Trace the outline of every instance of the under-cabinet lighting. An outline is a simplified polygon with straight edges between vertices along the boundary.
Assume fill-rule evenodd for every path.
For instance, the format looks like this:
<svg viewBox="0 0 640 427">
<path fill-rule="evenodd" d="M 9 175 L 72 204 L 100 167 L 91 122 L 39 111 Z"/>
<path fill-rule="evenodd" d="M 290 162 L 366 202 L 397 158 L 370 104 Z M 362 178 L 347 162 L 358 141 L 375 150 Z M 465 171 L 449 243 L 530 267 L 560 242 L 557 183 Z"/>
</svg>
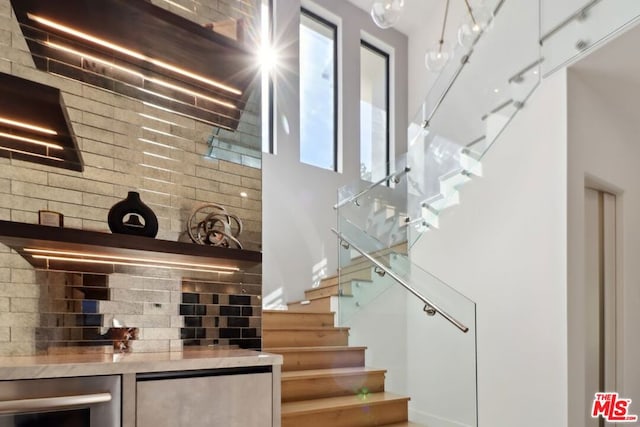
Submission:
<svg viewBox="0 0 640 427">
<path fill-rule="evenodd" d="M 130 68 L 115 64 L 115 63 L 72 48 L 49 41 L 45 41 L 45 45 L 54 49 L 75 55 L 107 66 L 135 76 L 142 79 L 173 90 L 198 98 L 204 99 L 216 104 L 232 109 L 237 109 L 236 106 L 228 102 L 208 96 L 199 92 L 188 89 L 181 86 L 170 83 L 163 80 L 148 76 Z M 157 96 L 161 96 L 162 95 L 151 92 Z M 173 100 L 170 96 L 165 98 Z"/>
<path fill-rule="evenodd" d="M 17 127 L 50 135 L 57 135 L 57 132 L 51 129 L 46 128 L 32 124 L 27 123 L 6 118 L 7 117 L 0 117 L 0 123 L 15 127 Z"/>
<path fill-rule="evenodd" d="M 242 95 L 242 91 L 190 71 L 148 56 L 141 53 L 83 32 L 51 20 L 34 14 L 28 13 L 28 18 L 50 28 L 57 30 L 64 33 L 101 46 L 122 54 L 144 61 L 148 62 L 172 72 L 176 73 L 219 89 L 238 95 Z"/>
<path fill-rule="evenodd" d="M 42 249 L 24 248 L 25 252 L 31 253 L 34 258 L 41 259 L 90 263 L 123 265 L 130 266 L 153 267 L 194 271 L 209 272 L 215 272 L 223 274 L 233 274 L 241 269 L 234 267 L 196 263 L 192 263 L 169 261 L 164 260 L 129 257 L 91 253 Z"/>
<path fill-rule="evenodd" d="M 173 84 L 156 78 L 150 77 L 145 77 L 146 80 L 171 89 L 199 98 L 204 99 L 216 104 L 226 107 L 230 109 L 237 109 L 237 107 L 231 103 L 214 98 L 203 94 L 199 92 L 195 91 L 179 86 Z"/>
<path fill-rule="evenodd" d="M 3 132 L 0 132 L 0 137 L 16 140 L 46 147 L 58 150 L 63 150 L 62 146 L 48 142 L 40 140 L 7 133 Z"/>
<path fill-rule="evenodd" d="M 35 259 L 42 259 L 47 261 L 59 261 L 79 263 L 97 264 L 106 265 L 116 265 L 138 267 L 147 267 L 176 270 L 183 270 L 196 272 L 200 272 L 224 274 L 232 274 L 234 272 L 209 269 L 201 269 L 190 267 L 169 266 L 158 264 L 134 263 L 119 261 L 113 261 L 90 259 L 82 258 L 64 257 L 41 255 L 31 255 Z"/>
<path fill-rule="evenodd" d="M 21 150 L 11 148 L 0 145 L 0 150 L 3 150 L 19 154 L 31 156 L 40 158 L 53 160 L 62 162 L 65 160 L 54 156 L 43 155 L 36 153 L 29 152 Z"/>
</svg>

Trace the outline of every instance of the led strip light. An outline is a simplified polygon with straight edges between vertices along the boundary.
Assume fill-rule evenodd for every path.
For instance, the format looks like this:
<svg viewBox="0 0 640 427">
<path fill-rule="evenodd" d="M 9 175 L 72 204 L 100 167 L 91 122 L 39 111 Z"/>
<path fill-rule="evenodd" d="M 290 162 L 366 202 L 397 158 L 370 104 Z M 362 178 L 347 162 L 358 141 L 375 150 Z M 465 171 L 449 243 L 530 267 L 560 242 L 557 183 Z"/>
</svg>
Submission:
<svg viewBox="0 0 640 427">
<path fill-rule="evenodd" d="M 75 37 L 101 46 L 116 52 L 135 58 L 139 60 L 146 61 L 166 70 L 176 73 L 219 89 L 221 89 L 236 95 L 242 95 L 242 91 L 176 66 L 154 58 L 149 57 L 141 53 L 72 28 L 40 16 L 28 13 L 28 18 L 45 26 Z"/>
<path fill-rule="evenodd" d="M 48 41 L 44 41 L 45 45 L 54 49 L 73 54 L 82 58 L 85 58 L 132 75 L 142 79 L 179 92 L 195 97 L 200 98 L 231 109 L 237 109 L 236 106 L 228 102 L 208 96 L 199 92 L 152 77 L 143 74 L 134 70 L 97 57 L 60 44 Z"/>
<path fill-rule="evenodd" d="M 57 135 L 57 132 L 51 129 L 46 128 L 32 124 L 27 123 L 10 119 L 5 117 L 0 117 L 0 124 L 10 125 L 9 126 L 22 128 L 28 130 L 37 132 L 49 135 Z"/>
<path fill-rule="evenodd" d="M 20 135 L 11 134 L 4 132 L 0 132 L 0 137 L 16 140 L 46 147 L 58 150 L 63 150 L 63 147 L 57 144 L 31 138 L 19 136 Z"/>
<path fill-rule="evenodd" d="M 232 274 L 241 270 L 237 267 L 233 267 L 196 263 L 190 263 L 130 257 L 79 252 L 28 248 L 24 248 L 25 252 L 29 252 L 34 259 L 41 259 L 48 260 L 99 264 L 144 267 L 154 267 L 158 268 L 183 270 L 224 274 Z"/>
</svg>

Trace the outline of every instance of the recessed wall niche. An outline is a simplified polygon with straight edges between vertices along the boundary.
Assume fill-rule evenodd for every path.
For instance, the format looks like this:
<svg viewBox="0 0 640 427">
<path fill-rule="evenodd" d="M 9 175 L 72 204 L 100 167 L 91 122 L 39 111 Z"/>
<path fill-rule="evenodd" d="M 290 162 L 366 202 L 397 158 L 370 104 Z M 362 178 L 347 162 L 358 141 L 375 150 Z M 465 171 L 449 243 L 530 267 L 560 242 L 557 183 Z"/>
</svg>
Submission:
<svg viewBox="0 0 640 427">
<path fill-rule="evenodd" d="M 244 230 L 240 238 L 245 248 L 259 250 L 261 241 L 261 170 L 210 157 L 208 140 L 217 129 L 210 123 L 169 109 L 157 104 L 121 94 L 109 89 L 38 69 L 9 0 L 0 0 L 0 71 L 59 89 L 84 162 L 84 171 L 65 170 L 9 158 L 0 158 L 0 219 L 34 224 L 38 224 L 38 210 L 50 210 L 64 214 L 64 227 L 109 233 L 107 215 L 110 207 L 125 197 L 129 191 L 138 191 L 143 201 L 152 208 L 158 217 L 159 229 L 158 239 L 189 241 L 185 233 L 187 220 L 195 208 L 208 203 L 220 204 L 243 220 Z M 113 324 L 113 316 L 125 325 L 139 328 L 140 335 L 132 347 L 133 351 L 180 350 L 183 343 L 184 316 L 180 314 L 184 280 L 233 284 L 233 295 L 243 295 L 242 285 L 260 282 L 260 267 L 222 278 L 164 272 L 156 269 L 120 268 L 101 285 L 94 272 L 48 272 L 37 270 L 21 256 L 6 246 L 0 244 L 0 355 L 29 355 L 50 346 L 56 335 L 49 328 L 58 322 L 68 340 L 57 340 L 61 344 L 72 342 L 71 333 L 78 331 L 77 315 L 85 316 L 80 325 L 95 328 L 99 320 L 103 328 Z M 192 21 L 212 32 L 207 24 L 245 19 L 245 42 L 259 10 L 257 1 L 199 3 L 189 0 L 153 0 L 155 5 Z M 246 114 L 243 109 L 238 128 L 230 132 L 243 140 L 260 139 L 260 125 L 243 126 Z M 61 306 L 46 305 L 49 290 L 68 291 L 73 293 L 59 292 Z M 252 305 L 257 296 L 252 294 Z"/>
</svg>

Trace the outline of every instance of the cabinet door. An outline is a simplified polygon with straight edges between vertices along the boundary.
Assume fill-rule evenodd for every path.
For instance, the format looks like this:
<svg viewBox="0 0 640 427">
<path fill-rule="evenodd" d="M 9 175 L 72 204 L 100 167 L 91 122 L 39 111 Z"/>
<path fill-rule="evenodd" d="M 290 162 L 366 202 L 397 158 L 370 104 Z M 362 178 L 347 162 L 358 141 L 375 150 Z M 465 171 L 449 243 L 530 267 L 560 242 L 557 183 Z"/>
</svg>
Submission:
<svg viewBox="0 0 640 427">
<path fill-rule="evenodd" d="M 271 427 L 272 419 L 272 373 L 267 373 L 246 374 L 172 379 L 141 381 L 137 383 L 137 408 L 136 413 L 137 427 L 156 427 L 160 426 L 191 427 L 217 426 L 222 427 Z"/>
</svg>

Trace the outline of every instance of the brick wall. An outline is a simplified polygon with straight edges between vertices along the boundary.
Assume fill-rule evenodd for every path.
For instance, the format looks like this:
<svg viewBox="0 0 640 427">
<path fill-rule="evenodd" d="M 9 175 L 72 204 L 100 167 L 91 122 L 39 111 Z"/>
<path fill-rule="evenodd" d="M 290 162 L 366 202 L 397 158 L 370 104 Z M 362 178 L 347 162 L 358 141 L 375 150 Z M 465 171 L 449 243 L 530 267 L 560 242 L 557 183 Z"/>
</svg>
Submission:
<svg viewBox="0 0 640 427">
<path fill-rule="evenodd" d="M 179 116 L 122 96 L 78 82 L 36 70 L 8 0 L 0 0 L 0 71 L 59 88 L 66 106 L 85 166 L 82 173 L 25 162 L 0 158 L 0 219 L 32 223 L 38 223 L 38 210 L 53 210 L 65 214 L 65 227 L 108 232 L 107 214 L 111 206 L 126 196 L 128 191 L 138 191 L 143 201 L 153 209 L 159 220 L 159 238 L 172 240 L 185 239 L 185 224 L 193 209 L 205 203 L 222 204 L 242 219 L 246 231 L 240 239 L 250 248 L 257 248 L 261 240 L 261 170 L 207 157 L 211 127 L 191 119 Z M 39 273 L 18 255 L 0 244 L 0 355 L 31 354 L 53 335 L 41 331 L 57 326 L 42 321 L 49 314 L 65 315 L 74 313 L 70 300 L 61 305 L 50 301 L 50 295 L 66 295 L 59 290 L 73 281 L 63 273 Z M 181 348 L 180 332 L 185 322 L 180 310 L 183 277 L 166 277 L 157 272 L 130 271 L 109 276 L 110 300 L 100 302 L 105 328 L 113 317 L 127 320 L 127 326 L 140 327 L 139 341 L 135 346 L 141 350 L 165 350 Z M 260 283 L 258 269 L 241 276 L 227 291 L 242 294 L 242 283 L 251 275 L 251 283 Z M 205 281 L 218 282 L 218 277 L 199 277 Z M 58 319 L 59 327 L 70 326 Z"/>
</svg>

